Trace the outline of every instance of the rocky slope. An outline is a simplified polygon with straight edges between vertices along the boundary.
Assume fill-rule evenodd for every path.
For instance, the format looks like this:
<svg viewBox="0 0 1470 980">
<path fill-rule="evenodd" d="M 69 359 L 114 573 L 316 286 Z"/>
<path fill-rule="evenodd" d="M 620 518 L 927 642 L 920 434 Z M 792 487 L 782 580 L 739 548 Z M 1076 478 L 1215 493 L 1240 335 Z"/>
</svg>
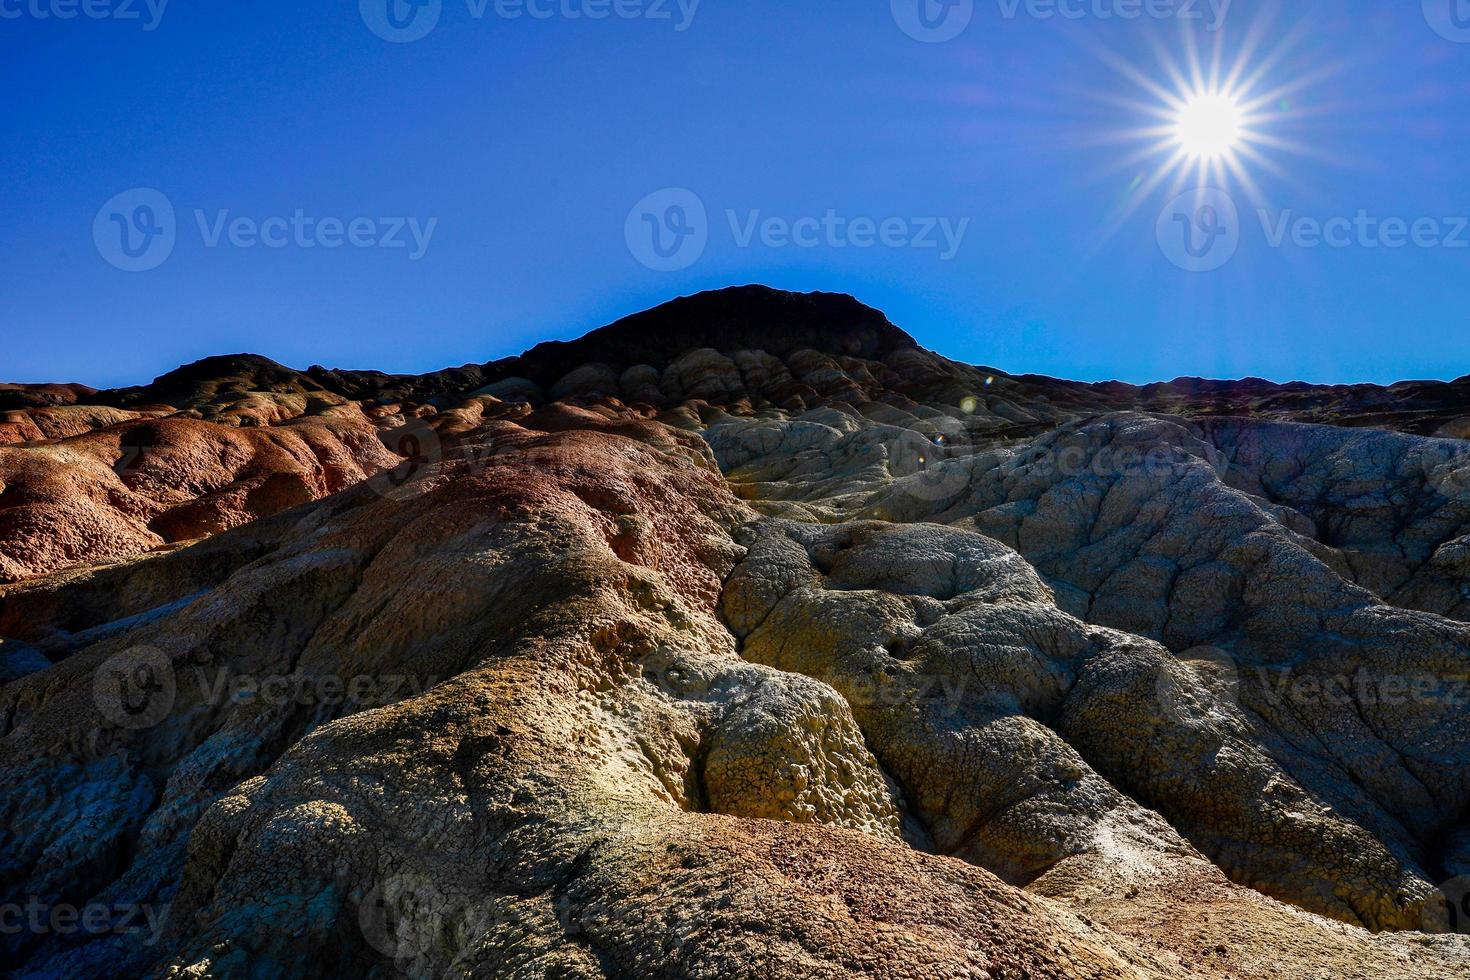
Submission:
<svg viewBox="0 0 1470 980">
<path fill-rule="evenodd" d="M 961 365 L 926 351 L 880 314 L 846 297 L 745 288 L 687 298 L 516 358 L 413 377 L 283 366 L 248 354 L 208 359 L 131 390 L 6 385 L 0 395 L 0 889 L 0 962 L 17 976 L 1456 977 L 1470 973 L 1470 451 L 1470 381 L 1328 388 L 1252 381 L 1090 386 Z"/>
</svg>

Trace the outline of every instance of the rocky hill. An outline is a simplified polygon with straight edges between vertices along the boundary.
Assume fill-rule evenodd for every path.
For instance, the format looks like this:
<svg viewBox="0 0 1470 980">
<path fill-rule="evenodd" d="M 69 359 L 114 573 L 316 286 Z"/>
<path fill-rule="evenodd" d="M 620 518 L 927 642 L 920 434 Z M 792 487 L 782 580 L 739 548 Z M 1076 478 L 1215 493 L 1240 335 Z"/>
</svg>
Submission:
<svg viewBox="0 0 1470 980">
<path fill-rule="evenodd" d="M 1376 387 L 1183 380 L 1144 387 L 1080 384 L 960 364 L 926 350 L 881 314 L 848 297 L 744 287 L 690 297 L 518 357 L 418 376 L 283 366 L 252 354 L 210 358 L 133 389 L 0 385 L 0 964 L 20 976 L 1404 978 L 1470 976 L 1470 443 L 1470 379 Z"/>
</svg>

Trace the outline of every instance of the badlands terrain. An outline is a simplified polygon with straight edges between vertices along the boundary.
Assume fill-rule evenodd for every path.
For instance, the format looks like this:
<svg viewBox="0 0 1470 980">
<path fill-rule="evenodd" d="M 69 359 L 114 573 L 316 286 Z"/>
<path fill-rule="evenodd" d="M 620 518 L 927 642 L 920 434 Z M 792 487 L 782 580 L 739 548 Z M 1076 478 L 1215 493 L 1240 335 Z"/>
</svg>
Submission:
<svg viewBox="0 0 1470 980">
<path fill-rule="evenodd" d="M 18 977 L 187 977 L 1332 978 L 1470 977 L 1470 442 L 1470 379 L 1373 387 L 1184 380 L 1144 387 L 1059 381 L 948 361 L 851 297 L 746 287 L 689 297 L 524 356 L 415 376 L 283 366 L 253 355 L 208 358 L 137 388 L 98 391 L 79 385 L 0 385 L 0 968 Z"/>
</svg>

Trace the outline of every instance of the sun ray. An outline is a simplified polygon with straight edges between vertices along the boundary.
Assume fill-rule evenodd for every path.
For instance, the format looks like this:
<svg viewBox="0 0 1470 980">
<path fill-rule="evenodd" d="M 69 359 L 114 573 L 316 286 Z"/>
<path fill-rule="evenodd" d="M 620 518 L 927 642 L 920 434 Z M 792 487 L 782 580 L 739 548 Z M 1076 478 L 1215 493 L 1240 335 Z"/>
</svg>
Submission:
<svg viewBox="0 0 1470 980">
<path fill-rule="evenodd" d="M 1306 21 L 1287 26 L 1277 22 L 1278 11 L 1254 18 L 1232 46 L 1224 31 L 1204 36 L 1189 28 L 1182 29 L 1180 43 L 1170 48 L 1161 35 L 1149 39 L 1157 63 L 1153 70 L 1103 46 L 1089 44 L 1100 59 L 1134 86 L 1134 92 L 1093 93 L 1094 100 L 1135 116 L 1140 124 L 1096 134 L 1090 145 L 1117 144 L 1133 147 L 1116 161 L 1093 170 L 1107 177 L 1146 166 L 1148 176 L 1130 185 L 1128 208 L 1135 211 L 1146 195 L 1162 188 L 1215 185 L 1226 191 L 1235 186 L 1252 201 L 1264 201 L 1265 193 L 1252 172 L 1268 175 L 1272 181 L 1291 182 L 1288 170 L 1275 158 L 1286 155 L 1327 159 L 1330 153 L 1282 133 L 1280 124 L 1328 112 L 1323 105 L 1297 106 L 1300 93 L 1316 87 L 1343 70 L 1343 64 L 1302 64 L 1301 49 L 1309 35 Z"/>
<path fill-rule="evenodd" d="M 1200 59 L 1197 34 L 1185 26 L 1183 33 L 1185 40 L 1185 49 L 1192 87 L 1196 91 L 1206 88 L 1206 83 L 1203 72 L 1203 66 Z"/>
<path fill-rule="evenodd" d="M 1257 207 L 1264 207 L 1267 202 L 1264 194 L 1247 169 L 1237 157 L 1232 157 L 1228 163 L 1230 174 L 1245 191 L 1246 197 L 1251 204 Z"/>
<path fill-rule="evenodd" d="M 1185 162 L 1183 153 L 1177 150 L 1155 169 L 1153 173 L 1132 192 L 1130 200 L 1114 217 L 1102 233 L 1101 240 L 1105 240 L 1114 234 L 1143 206 L 1154 191 L 1172 176 L 1176 177 L 1183 172 L 1181 164 Z"/>
<path fill-rule="evenodd" d="M 1280 63 L 1307 35 L 1306 23 L 1300 23 L 1287 32 L 1273 48 L 1254 64 L 1249 75 L 1239 82 L 1239 87 L 1243 90 L 1254 90 L 1262 81 L 1278 68 Z"/>
<path fill-rule="evenodd" d="M 1298 92 L 1318 85 L 1341 73 L 1347 67 L 1342 62 L 1321 66 L 1290 81 L 1253 97 L 1242 107 L 1251 112 L 1279 102 Z"/>
<path fill-rule="evenodd" d="M 1118 54 L 1104 47 L 1089 43 L 1087 47 L 1106 65 L 1116 71 L 1129 81 L 1143 88 L 1148 94 L 1166 105 L 1171 105 L 1179 101 L 1175 93 L 1177 89 L 1172 90 L 1151 78 L 1140 69 Z M 1179 82 L 1181 78 L 1174 72 L 1170 72 L 1174 81 Z M 1167 56 L 1160 48 L 1159 53 L 1163 58 Z"/>
<path fill-rule="evenodd" d="M 1247 88 L 1241 74 L 1256 62 L 1257 53 L 1265 42 L 1267 34 L 1271 26 L 1271 19 L 1267 16 L 1261 16 L 1253 20 L 1241 45 L 1229 74 L 1221 87 L 1231 91 L 1238 91 Z"/>
<path fill-rule="evenodd" d="M 1093 125 L 1073 140 L 1077 146 L 1117 148 L 1096 155 L 1078 176 L 1082 184 L 1108 183 L 1116 191 L 1089 248 L 1089 255 L 1098 252 L 1139 214 L 1183 195 L 1209 189 L 1234 199 L 1242 221 L 1253 211 L 1268 210 L 1270 197 L 1280 190 L 1303 193 L 1303 184 L 1282 161 L 1287 157 L 1320 157 L 1342 167 L 1343 155 L 1302 143 L 1302 120 L 1336 113 L 1331 103 L 1307 95 L 1346 67 L 1305 55 L 1306 27 L 1281 23 L 1278 9 L 1252 18 L 1234 38 L 1226 31 L 1206 33 L 1183 27 L 1178 43 L 1170 44 L 1166 32 L 1152 32 L 1146 42 L 1153 59 L 1137 60 L 1092 37 L 1078 39 L 1081 47 L 1116 73 L 1125 84 L 1077 91 L 1074 95 L 1114 117 L 1114 125 Z"/>
</svg>

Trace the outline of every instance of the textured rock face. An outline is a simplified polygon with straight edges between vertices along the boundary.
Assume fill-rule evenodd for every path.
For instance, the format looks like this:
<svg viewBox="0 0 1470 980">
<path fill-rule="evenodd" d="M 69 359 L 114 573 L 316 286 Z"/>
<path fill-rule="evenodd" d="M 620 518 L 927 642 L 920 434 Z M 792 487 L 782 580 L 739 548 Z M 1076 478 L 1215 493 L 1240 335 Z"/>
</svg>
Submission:
<svg viewBox="0 0 1470 980">
<path fill-rule="evenodd" d="M 170 543 L 200 538 L 341 490 L 398 461 L 364 419 L 298 419 L 267 428 L 239 429 L 188 419 L 121 420 L 80 434 L 43 440 L 20 447 L 0 447 L 0 581 L 16 580 L 80 562 L 114 559 L 139 554 Z"/>
<path fill-rule="evenodd" d="M 749 288 L 693 297 L 517 359 L 414 377 L 284 367 L 250 355 L 211 359 L 125 392 L 57 386 L 13 395 L 0 430 L 0 676 L 0 963 L 22 976 L 985 977 L 1464 977 L 1470 966 L 1470 461 L 1458 439 L 1428 437 L 1470 416 L 1458 384 L 1346 389 L 1192 382 L 1143 389 L 1020 378 L 946 361 L 851 299 Z"/>
<path fill-rule="evenodd" d="M 824 526 L 780 525 L 753 528 L 754 546 L 727 591 L 727 613 L 749 660 L 824 679 L 845 695 L 877 756 L 907 791 L 940 853 L 958 855 L 1025 885 L 1065 858 L 1096 846 L 1100 822 L 1115 821 L 1172 854 L 1190 850 L 1168 825 L 1143 812 L 1113 786 L 1162 813 L 1233 877 L 1314 911 L 1377 928 L 1417 928 L 1435 897 L 1434 877 L 1401 857 L 1429 851 L 1411 830 L 1436 833 L 1465 808 L 1463 786 L 1440 786 L 1444 807 L 1414 779 L 1465 741 L 1460 711 L 1377 712 L 1372 735 L 1361 718 L 1346 721 L 1335 711 L 1266 712 L 1273 691 L 1256 692 L 1252 675 L 1221 681 L 1235 658 L 1188 651 L 1177 661 L 1156 642 L 1082 623 L 1056 610 L 1039 578 L 1013 551 L 977 534 L 934 526 L 873 524 Z M 1297 748 L 1287 736 L 1303 726 L 1336 745 L 1360 744 L 1339 756 Z M 1468 650 L 1462 646 L 1437 666 L 1443 672 Z M 1334 762 L 1349 778 L 1334 782 Z M 1317 812 L 1324 798 L 1338 806 Z M 1349 820 L 1361 806 L 1367 819 Z"/>
</svg>

